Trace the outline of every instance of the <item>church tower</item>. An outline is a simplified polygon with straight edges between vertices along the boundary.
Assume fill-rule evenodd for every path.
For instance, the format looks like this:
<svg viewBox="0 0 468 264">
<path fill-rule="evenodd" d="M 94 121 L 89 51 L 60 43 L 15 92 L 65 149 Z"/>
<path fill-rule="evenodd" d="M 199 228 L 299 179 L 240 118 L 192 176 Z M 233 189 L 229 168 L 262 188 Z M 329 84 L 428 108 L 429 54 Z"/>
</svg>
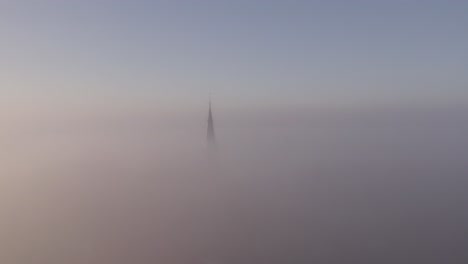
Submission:
<svg viewBox="0 0 468 264">
<path fill-rule="evenodd" d="M 210 149 L 215 149 L 216 147 L 216 140 L 214 126 L 214 122 L 213 118 L 212 109 L 211 97 L 210 95 L 209 106 L 208 118 L 207 135 L 207 144 Z"/>
</svg>

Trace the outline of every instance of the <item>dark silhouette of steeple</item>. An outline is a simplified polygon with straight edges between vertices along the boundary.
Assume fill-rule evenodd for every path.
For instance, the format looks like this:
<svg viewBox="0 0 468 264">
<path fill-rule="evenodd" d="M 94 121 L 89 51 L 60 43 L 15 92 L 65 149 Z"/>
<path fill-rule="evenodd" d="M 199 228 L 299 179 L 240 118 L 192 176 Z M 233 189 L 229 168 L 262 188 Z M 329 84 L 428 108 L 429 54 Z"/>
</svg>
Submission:
<svg viewBox="0 0 468 264">
<path fill-rule="evenodd" d="M 208 120 L 207 133 L 207 143 L 209 148 L 215 148 L 216 146 L 216 140 L 214 126 L 214 122 L 213 118 L 212 109 L 211 97 L 210 95 L 209 106 Z"/>
</svg>

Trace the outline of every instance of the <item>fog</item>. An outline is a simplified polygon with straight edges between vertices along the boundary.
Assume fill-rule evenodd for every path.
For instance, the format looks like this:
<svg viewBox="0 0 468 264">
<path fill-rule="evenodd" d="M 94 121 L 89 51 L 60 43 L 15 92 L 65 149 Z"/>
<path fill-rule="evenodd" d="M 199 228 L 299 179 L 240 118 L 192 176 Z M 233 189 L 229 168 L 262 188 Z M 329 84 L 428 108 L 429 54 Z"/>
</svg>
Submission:
<svg viewBox="0 0 468 264">
<path fill-rule="evenodd" d="M 468 166 L 468 109 L 402 109 L 318 110 L 308 109 L 260 111 L 249 110 L 228 112 L 218 108 L 214 113 L 218 147 L 216 153 L 206 148 L 206 112 L 160 118 L 127 116 L 54 120 L 53 118 L 5 128 L 1 134 L 0 165 L 1 212 L 0 263 L 10 264 L 82 264 L 159 263 L 163 264 L 210 263 L 360 263 L 466 263 L 468 242 Z"/>
</svg>

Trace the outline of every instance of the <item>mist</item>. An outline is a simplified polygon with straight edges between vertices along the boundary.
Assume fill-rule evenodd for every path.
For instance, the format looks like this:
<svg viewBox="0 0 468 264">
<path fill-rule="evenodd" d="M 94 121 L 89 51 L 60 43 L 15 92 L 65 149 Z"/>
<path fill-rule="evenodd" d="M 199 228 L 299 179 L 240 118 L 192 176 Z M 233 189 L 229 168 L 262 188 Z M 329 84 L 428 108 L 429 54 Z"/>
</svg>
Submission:
<svg viewBox="0 0 468 264">
<path fill-rule="evenodd" d="M 107 264 L 130 263 L 356 263 L 464 263 L 467 258 L 468 237 L 467 186 L 468 136 L 467 110 L 463 108 L 439 109 L 306 109 L 246 110 L 228 111 L 221 108 L 215 110 L 217 150 L 214 154 L 206 146 L 206 122 L 204 110 L 190 114 L 160 116 L 145 115 L 53 120 L 49 119 L 6 129 L 2 136 L 1 194 L 0 208 L 2 212 L 0 247 L 0 263 L 71 263 Z"/>
</svg>

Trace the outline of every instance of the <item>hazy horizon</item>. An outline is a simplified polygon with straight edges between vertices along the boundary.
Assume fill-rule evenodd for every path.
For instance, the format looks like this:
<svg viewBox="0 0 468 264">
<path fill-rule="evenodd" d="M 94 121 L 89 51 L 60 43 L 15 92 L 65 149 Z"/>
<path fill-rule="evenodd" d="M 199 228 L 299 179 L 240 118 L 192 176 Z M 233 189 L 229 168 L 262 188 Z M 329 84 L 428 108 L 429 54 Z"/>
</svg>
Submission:
<svg viewBox="0 0 468 264">
<path fill-rule="evenodd" d="M 314 263 L 319 264 L 461 264 L 468 263 L 468 192 L 468 63 L 468 1 L 364 0 L 351 1 L 171 0 L 41 0 L 0 0 L 0 213 L 0 264 L 210 264 Z M 212 97 L 216 148 L 207 147 L 208 98 Z"/>
</svg>

